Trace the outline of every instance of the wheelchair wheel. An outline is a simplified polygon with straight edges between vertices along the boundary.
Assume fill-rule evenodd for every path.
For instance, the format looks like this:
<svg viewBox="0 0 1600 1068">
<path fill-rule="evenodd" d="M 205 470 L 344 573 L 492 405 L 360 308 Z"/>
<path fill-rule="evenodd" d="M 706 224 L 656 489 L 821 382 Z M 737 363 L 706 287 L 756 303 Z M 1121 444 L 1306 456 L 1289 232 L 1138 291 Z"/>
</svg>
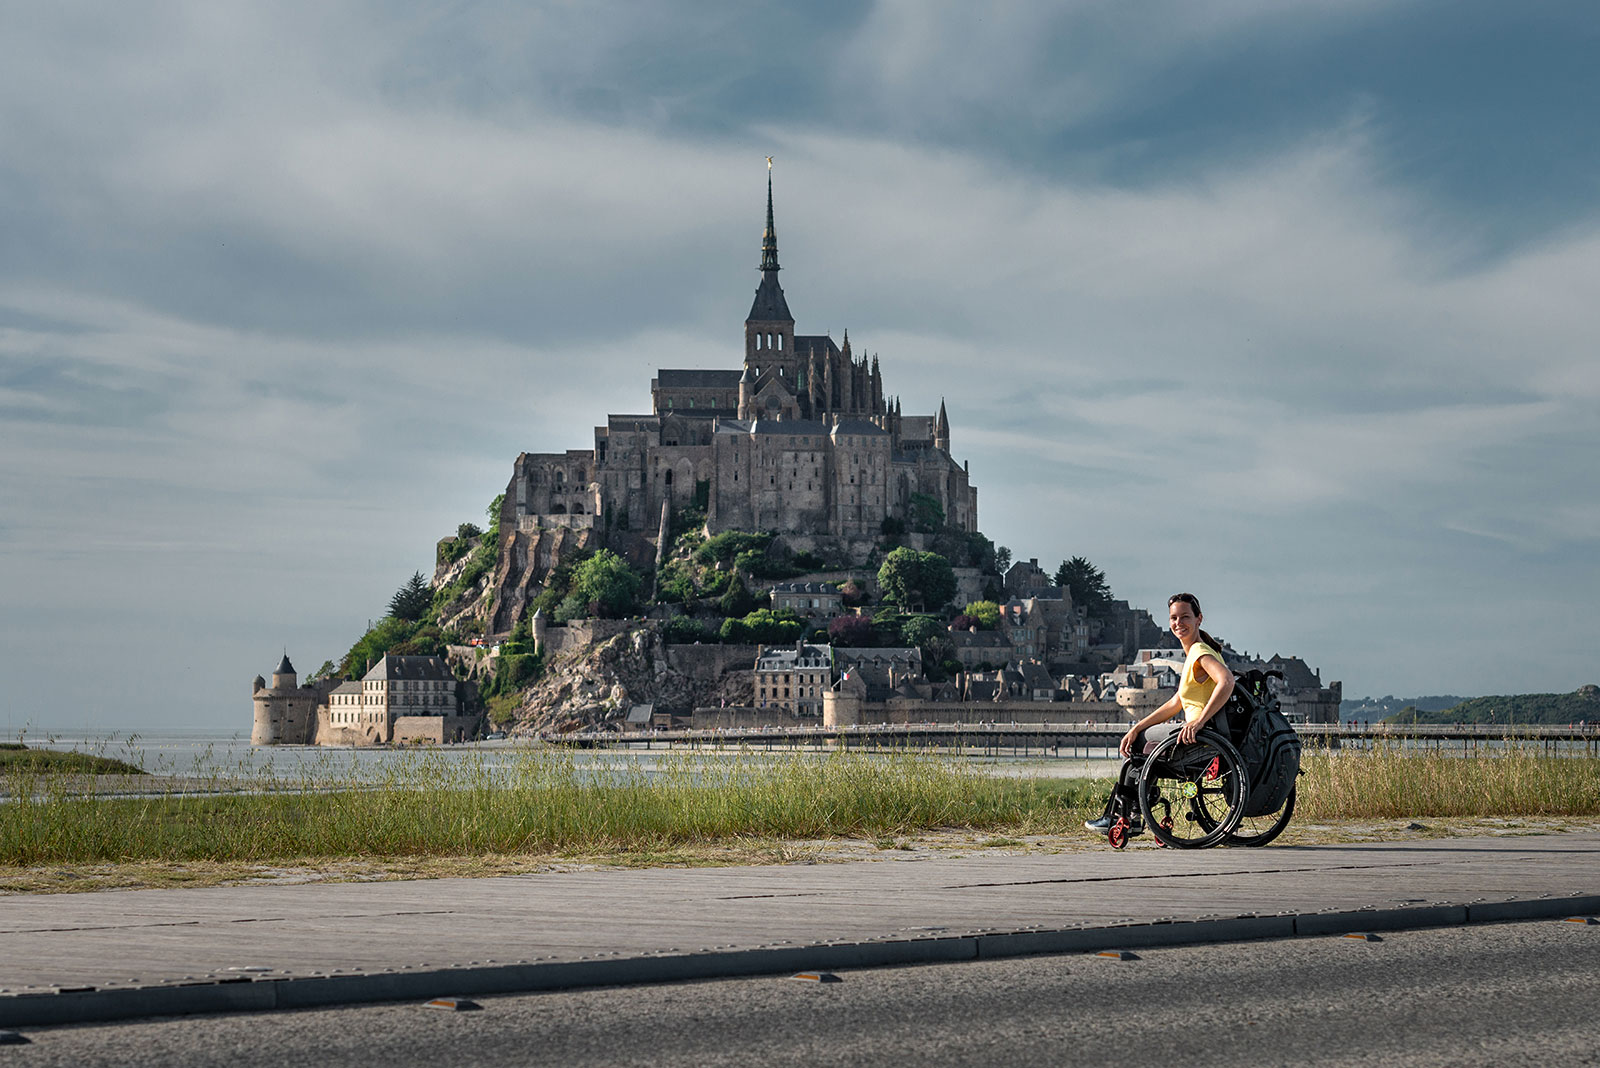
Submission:
<svg viewBox="0 0 1600 1068">
<path fill-rule="evenodd" d="M 1292 787 L 1279 810 L 1256 816 L 1242 816 L 1234 830 L 1227 835 L 1226 842 L 1231 845 L 1252 846 L 1263 846 L 1275 839 L 1289 823 L 1295 807 L 1295 791 Z"/>
<path fill-rule="evenodd" d="M 1129 825 L 1125 819 L 1118 819 L 1108 830 L 1108 842 L 1112 848 L 1120 850 L 1127 845 L 1128 839 Z"/>
<path fill-rule="evenodd" d="M 1144 820 L 1160 843 L 1177 848 L 1202 848 L 1217 844 L 1233 832 L 1240 819 L 1248 789 L 1248 779 L 1242 759 L 1233 745 L 1218 732 L 1206 730 L 1190 745 L 1179 745 L 1176 734 L 1164 741 L 1146 758 L 1138 783 L 1138 797 Z M 1167 819 L 1156 816 L 1159 809 Z"/>
</svg>

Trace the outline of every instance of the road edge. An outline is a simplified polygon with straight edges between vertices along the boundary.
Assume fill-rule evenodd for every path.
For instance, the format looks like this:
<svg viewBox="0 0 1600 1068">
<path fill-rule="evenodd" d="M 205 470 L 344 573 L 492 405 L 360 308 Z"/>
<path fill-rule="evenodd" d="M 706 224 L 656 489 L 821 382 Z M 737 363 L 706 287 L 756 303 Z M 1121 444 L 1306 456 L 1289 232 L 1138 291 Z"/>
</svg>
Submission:
<svg viewBox="0 0 1600 1068">
<path fill-rule="evenodd" d="M 296 978 L 232 977 L 225 980 L 108 990 L 75 988 L 0 996 L 0 1027 L 43 1026 L 200 1014 L 269 1011 L 377 1002 L 516 993 L 779 974 L 804 970 L 828 970 L 1320 936 L 1542 919 L 1600 913 L 1600 894 L 1559 897 L 1303 913 L 1259 914 L 1040 930 L 1015 930 L 947 936 L 729 951 Z"/>
</svg>

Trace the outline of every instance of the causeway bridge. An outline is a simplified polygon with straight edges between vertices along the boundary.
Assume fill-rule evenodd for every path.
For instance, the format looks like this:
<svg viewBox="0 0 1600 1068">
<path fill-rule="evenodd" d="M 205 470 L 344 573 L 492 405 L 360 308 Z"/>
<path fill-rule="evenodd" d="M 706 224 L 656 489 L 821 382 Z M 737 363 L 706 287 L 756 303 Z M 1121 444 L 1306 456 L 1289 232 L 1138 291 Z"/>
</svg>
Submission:
<svg viewBox="0 0 1600 1068">
<path fill-rule="evenodd" d="M 872 749 L 949 748 L 995 755 L 1083 757 L 1112 756 L 1128 723 L 1039 723 L 967 722 L 957 723 L 868 724 L 841 726 L 810 725 L 605 731 L 545 732 L 538 739 L 548 744 L 585 748 L 700 749 L 734 748 L 769 750 L 797 748 Z M 1295 728 L 1309 746 L 1366 749 L 1396 746 L 1407 750 L 1469 753 L 1509 748 L 1538 748 L 1550 755 L 1600 757 L 1600 723 L 1553 726 L 1502 724 L 1393 724 L 1356 722 L 1335 724 L 1295 724 Z"/>
</svg>

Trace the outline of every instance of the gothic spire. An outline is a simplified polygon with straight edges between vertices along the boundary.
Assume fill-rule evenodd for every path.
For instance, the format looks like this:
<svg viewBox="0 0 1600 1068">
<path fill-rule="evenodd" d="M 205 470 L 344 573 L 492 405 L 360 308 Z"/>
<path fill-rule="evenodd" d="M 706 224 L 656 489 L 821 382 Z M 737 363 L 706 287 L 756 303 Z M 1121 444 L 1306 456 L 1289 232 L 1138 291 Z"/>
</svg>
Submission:
<svg viewBox="0 0 1600 1068">
<path fill-rule="evenodd" d="M 763 273 L 781 270 L 777 257 L 777 242 L 775 234 L 772 177 L 772 158 L 767 157 L 769 171 L 768 180 L 768 192 L 766 214 L 766 226 L 763 237 L 762 250 L 762 258 L 760 269 Z"/>
<path fill-rule="evenodd" d="M 768 160 L 769 169 L 766 226 L 762 240 L 761 281 L 746 323 L 793 323 L 793 318 L 788 308 L 777 274 L 780 269 L 778 262 L 774 220 L 771 162 L 770 156 Z"/>
</svg>

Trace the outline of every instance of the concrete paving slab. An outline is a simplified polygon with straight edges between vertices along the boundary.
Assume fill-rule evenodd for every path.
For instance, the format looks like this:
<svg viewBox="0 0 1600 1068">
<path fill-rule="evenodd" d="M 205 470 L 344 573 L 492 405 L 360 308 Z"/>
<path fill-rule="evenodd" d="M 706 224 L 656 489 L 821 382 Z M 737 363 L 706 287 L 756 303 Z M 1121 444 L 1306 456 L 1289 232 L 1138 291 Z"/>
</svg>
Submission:
<svg viewBox="0 0 1600 1068">
<path fill-rule="evenodd" d="M 839 864 L 693 869 L 604 870 L 472 879 L 174 889 L 0 897 L 0 1026 L 184 1012 L 223 1011 L 864 965 L 1444 925 L 1600 910 L 1600 833 L 1249 850 L 1096 852 L 877 860 Z"/>
</svg>

